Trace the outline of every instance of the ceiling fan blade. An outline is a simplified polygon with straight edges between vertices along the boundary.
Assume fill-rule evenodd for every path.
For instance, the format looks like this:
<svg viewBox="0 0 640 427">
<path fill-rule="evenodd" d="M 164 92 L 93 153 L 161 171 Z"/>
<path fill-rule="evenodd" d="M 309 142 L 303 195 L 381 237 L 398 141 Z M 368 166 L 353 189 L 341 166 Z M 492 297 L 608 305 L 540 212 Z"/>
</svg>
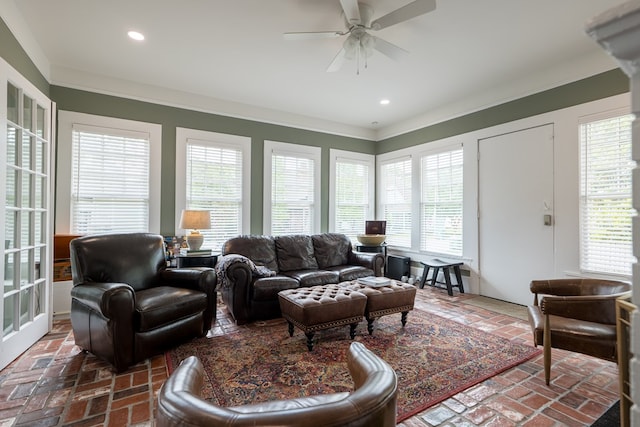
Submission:
<svg viewBox="0 0 640 427">
<path fill-rule="evenodd" d="M 374 30 L 378 30 L 400 23 L 429 12 L 433 11 L 436 7 L 436 0 L 416 0 L 379 18 L 372 22 L 371 27 Z"/>
<path fill-rule="evenodd" d="M 331 63 L 328 67 L 326 71 L 327 72 L 334 72 L 338 71 L 341 67 L 344 61 L 346 52 L 344 48 L 342 48 L 334 58 Z"/>
<path fill-rule="evenodd" d="M 377 50 L 392 59 L 399 61 L 405 58 L 409 55 L 409 52 L 397 46 L 378 37 L 372 36 L 375 42 L 374 47 Z"/>
<path fill-rule="evenodd" d="M 352 25 L 356 25 L 361 23 L 360 11 L 357 0 L 340 0 L 341 5 L 345 16 L 348 22 Z"/>
<path fill-rule="evenodd" d="M 333 38 L 338 37 L 344 35 L 344 33 L 337 31 L 324 31 L 320 32 L 288 32 L 283 34 L 284 39 L 289 40 L 307 40 L 316 39 Z"/>
</svg>

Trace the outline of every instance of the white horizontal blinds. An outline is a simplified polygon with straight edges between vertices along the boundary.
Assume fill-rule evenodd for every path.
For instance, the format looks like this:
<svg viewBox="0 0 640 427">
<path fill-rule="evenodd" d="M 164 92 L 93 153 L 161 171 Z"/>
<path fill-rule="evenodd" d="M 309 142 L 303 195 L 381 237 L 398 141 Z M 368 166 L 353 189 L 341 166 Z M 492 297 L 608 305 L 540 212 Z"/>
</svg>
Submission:
<svg viewBox="0 0 640 427">
<path fill-rule="evenodd" d="M 315 189 L 314 183 L 315 165 L 314 159 L 298 153 L 288 153 L 272 151 L 271 231 L 271 235 L 300 234 L 313 234 Z"/>
<path fill-rule="evenodd" d="M 581 240 L 580 251 L 580 266 L 582 271 L 626 275 L 631 275 L 632 261 L 632 167 L 631 154 L 632 140 L 631 131 L 632 115 L 627 115 L 580 124 L 581 150 L 581 180 L 580 221 Z"/>
<path fill-rule="evenodd" d="M 411 247 L 412 199 L 412 185 L 411 158 L 407 157 L 402 159 L 387 162 L 381 165 L 382 205 L 384 220 L 386 220 L 386 233 L 387 237 L 386 241 L 389 245 L 405 247 Z"/>
<path fill-rule="evenodd" d="M 72 154 L 71 229 L 73 234 L 85 234 L 115 232 L 149 232 L 149 180 L 150 146 L 149 135 L 145 133 L 80 125 L 74 125 L 72 132 Z"/>
<path fill-rule="evenodd" d="M 211 214 L 211 230 L 199 230 L 204 236 L 203 248 L 212 249 L 219 251 L 226 240 L 241 234 L 242 217 L 243 157 L 242 150 L 226 146 L 217 146 L 209 142 L 201 142 L 191 139 L 187 139 L 186 152 L 186 208 L 209 210 Z"/>
<path fill-rule="evenodd" d="M 463 149 L 449 151 L 421 157 L 421 193 L 420 220 L 421 224 L 420 249 L 424 251 L 456 256 L 462 256 L 462 227 L 463 193 Z"/>
<path fill-rule="evenodd" d="M 335 166 L 335 198 L 336 202 L 335 206 L 335 231 L 346 235 L 354 242 L 358 234 L 364 233 L 366 219 L 370 210 L 370 203 L 369 186 L 371 171 L 370 164 L 353 159 L 337 158 Z"/>
</svg>

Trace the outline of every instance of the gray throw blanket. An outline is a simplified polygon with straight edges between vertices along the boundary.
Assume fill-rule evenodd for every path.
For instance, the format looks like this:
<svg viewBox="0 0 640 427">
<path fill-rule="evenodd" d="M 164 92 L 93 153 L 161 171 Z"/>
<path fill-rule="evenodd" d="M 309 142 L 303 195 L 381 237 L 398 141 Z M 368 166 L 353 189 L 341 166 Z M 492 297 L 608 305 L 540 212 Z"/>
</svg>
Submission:
<svg viewBox="0 0 640 427">
<path fill-rule="evenodd" d="M 249 258 L 238 254 L 228 254 L 221 257 L 215 267 L 218 285 L 218 289 L 232 286 L 226 274 L 226 270 L 231 264 L 238 263 L 243 263 L 249 266 L 253 275 L 263 277 L 271 277 L 276 275 L 277 273 L 264 266 L 255 265 Z"/>
</svg>

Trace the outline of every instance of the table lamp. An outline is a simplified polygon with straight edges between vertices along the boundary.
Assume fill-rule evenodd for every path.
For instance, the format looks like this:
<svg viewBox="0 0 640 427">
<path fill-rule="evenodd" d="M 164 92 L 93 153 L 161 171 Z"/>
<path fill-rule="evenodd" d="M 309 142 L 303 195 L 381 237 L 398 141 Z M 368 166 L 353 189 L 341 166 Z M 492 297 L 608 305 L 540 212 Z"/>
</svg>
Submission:
<svg viewBox="0 0 640 427">
<path fill-rule="evenodd" d="M 186 210 L 182 210 L 179 227 L 186 230 L 190 228 L 191 232 L 185 237 L 190 250 L 198 250 L 202 245 L 204 237 L 198 230 L 211 228 L 210 211 L 206 210 Z"/>
</svg>

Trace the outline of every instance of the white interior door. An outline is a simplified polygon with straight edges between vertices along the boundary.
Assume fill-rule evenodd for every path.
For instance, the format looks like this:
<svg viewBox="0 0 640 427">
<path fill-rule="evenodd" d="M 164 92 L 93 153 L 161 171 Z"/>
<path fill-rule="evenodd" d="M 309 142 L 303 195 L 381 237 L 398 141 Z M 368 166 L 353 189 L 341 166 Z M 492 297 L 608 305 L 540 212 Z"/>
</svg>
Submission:
<svg viewBox="0 0 640 427">
<path fill-rule="evenodd" d="M 0 267 L 1 298 L 0 315 L 2 326 L 0 333 L 0 370 L 33 344 L 49 330 L 51 319 L 51 286 L 52 266 L 51 241 L 52 237 L 51 206 L 51 121 L 52 102 L 5 62 L 0 59 L 0 175 L 4 181 L 0 189 L 0 217 L 3 223 L 0 229 L 0 239 L 3 243 L 3 255 Z"/>
<path fill-rule="evenodd" d="M 549 124 L 480 140 L 478 145 L 479 155 L 479 248 L 480 294 L 486 296 L 524 305 L 531 304 L 532 296 L 529 290 L 529 284 L 532 279 L 551 278 L 554 271 L 553 240 L 553 126 Z"/>
</svg>

